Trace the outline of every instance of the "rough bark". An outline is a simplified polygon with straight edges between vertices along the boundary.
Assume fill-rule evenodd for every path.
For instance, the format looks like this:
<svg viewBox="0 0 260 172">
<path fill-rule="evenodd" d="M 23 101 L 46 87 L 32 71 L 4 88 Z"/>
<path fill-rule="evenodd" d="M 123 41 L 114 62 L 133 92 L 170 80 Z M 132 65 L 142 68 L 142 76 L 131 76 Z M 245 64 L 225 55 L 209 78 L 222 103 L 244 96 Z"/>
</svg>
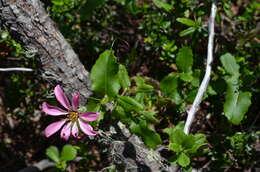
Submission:
<svg viewBox="0 0 260 172">
<path fill-rule="evenodd" d="M 41 65 L 43 78 L 52 83 L 60 83 L 67 93 L 78 92 L 86 99 L 91 94 L 89 74 L 86 70 L 73 50 L 59 31 L 55 26 L 53 22 L 45 11 L 42 4 L 39 0 L 0 0 L 0 19 L 1 27 L 7 28 L 15 37 L 15 39 L 19 41 L 23 44 L 27 51 L 33 52 L 35 56 Z M 115 133 L 110 131 L 106 132 L 102 132 L 92 140 L 101 145 L 109 151 L 111 162 L 115 164 L 117 168 L 123 171 L 175 171 L 157 151 L 149 150 L 137 136 L 124 134 L 127 133 L 127 129 L 121 127 L 120 131 Z M 120 132 L 124 135 L 124 139 L 119 139 Z"/>
<path fill-rule="evenodd" d="M 0 11 L 1 25 L 12 33 L 18 41 L 22 43 L 28 52 L 33 53 L 40 62 L 42 71 L 41 71 L 43 78 L 52 83 L 53 85 L 58 83 L 61 84 L 67 93 L 80 92 L 83 97 L 86 98 L 91 94 L 89 74 L 81 63 L 78 57 L 71 47 L 56 27 L 54 23 L 45 11 L 42 4 L 39 0 L 0 0 Z"/>
</svg>

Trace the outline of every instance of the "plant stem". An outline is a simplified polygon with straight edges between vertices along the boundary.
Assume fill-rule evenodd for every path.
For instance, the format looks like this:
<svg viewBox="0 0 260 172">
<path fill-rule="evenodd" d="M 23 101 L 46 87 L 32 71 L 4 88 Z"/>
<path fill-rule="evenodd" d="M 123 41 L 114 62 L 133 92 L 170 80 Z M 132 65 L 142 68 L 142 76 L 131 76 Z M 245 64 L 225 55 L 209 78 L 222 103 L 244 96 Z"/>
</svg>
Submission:
<svg viewBox="0 0 260 172">
<path fill-rule="evenodd" d="M 17 71 L 26 71 L 30 72 L 35 71 L 33 69 L 29 68 L 18 67 L 14 67 L 12 68 L 0 68 L 0 72 L 4 72 Z"/>
<path fill-rule="evenodd" d="M 184 133 L 189 134 L 191 126 L 194 120 L 195 116 L 196 113 L 202 100 L 203 96 L 206 91 L 209 81 L 210 81 L 211 67 L 213 60 L 213 54 L 214 36 L 214 28 L 216 12 L 217 11 L 216 2 L 217 1 L 213 0 L 211 8 L 211 12 L 209 20 L 209 34 L 208 41 L 207 58 L 206 71 L 203 79 L 196 96 L 191 108 L 188 112 L 188 116 L 186 121 L 184 129 Z"/>
</svg>

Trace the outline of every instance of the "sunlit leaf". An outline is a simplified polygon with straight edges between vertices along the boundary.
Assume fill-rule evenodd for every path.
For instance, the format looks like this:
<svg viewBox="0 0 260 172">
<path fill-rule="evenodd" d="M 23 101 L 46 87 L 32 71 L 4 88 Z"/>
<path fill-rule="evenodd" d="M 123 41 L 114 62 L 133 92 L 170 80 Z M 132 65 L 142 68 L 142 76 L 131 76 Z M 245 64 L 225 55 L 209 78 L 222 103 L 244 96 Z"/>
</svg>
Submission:
<svg viewBox="0 0 260 172">
<path fill-rule="evenodd" d="M 190 163 L 190 159 L 185 153 L 181 153 L 178 157 L 178 161 L 177 159 L 178 164 L 182 166 L 183 167 L 185 167 L 189 165 Z"/>
<path fill-rule="evenodd" d="M 128 73 L 125 67 L 125 66 L 120 64 L 119 67 L 119 71 L 118 75 L 120 84 L 121 84 L 122 88 L 127 89 L 131 86 L 130 77 L 129 79 Z"/>
<path fill-rule="evenodd" d="M 153 0 L 154 4 L 159 8 L 166 10 L 164 11 L 169 11 L 173 9 L 173 6 L 162 0 Z"/>
<path fill-rule="evenodd" d="M 177 18 L 176 20 L 181 23 L 185 25 L 190 26 L 192 27 L 193 25 L 193 27 L 196 26 L 196 22 L 193 21 L 193 20 L 186 18 Z"/>
<path fill-rule="evenodd" d="M 236 75 L 239 74 L 239 66 L 236 62 L 235 58 L 229 53 L 225 53 L 227 54 L 222 55 L 220 59 L 221 59 L 221 62 L 223 66 L 227 72 L 228 73 L 232 75 Z"/>
<path fill-rule="evenodd" d="M 91 71 L 92 90 L 97 93 L 104 95 L 109 95 L 107 96 L 113 97 L 118 94 L 118 92 L 120 88 L 120 84 L 118 76 L 119 66 L 116 59 L 112 50 L 106 50 L 101 54 L 96 62 L 92 68 Z"/>
<path fill-rule="evenodd" d="M 227 89 L 225 98 L 224 111 L 225 115 L 232 124 L 238 125 L 243 119 L 245 114 L 248 110 L 248 109 L 251 104 L 251 93 L 249 92 L 245 92 L 239 91 L 238 78 L 235 76 L 234 76 L 226 79 L 227 85 Z"/>
<path fill-rule="evenodd" d="M 59 149 L 58 151 L 57 147 L 53 146 L 49 146 L 51 147 L 48 147 L 46 151 L 46 155 L 52 160 L 57 163 L 60 161 L 59 156 Z"/>
<path fill-rule="evenodd" d="M 61 160 L 68 161 L 70 161 L 76 158 L 77 152 L 77 151 L 73 146 L 68 144 L 68 145 L 63 146 L 63 148 L 61 154 Z"/>
</svg>

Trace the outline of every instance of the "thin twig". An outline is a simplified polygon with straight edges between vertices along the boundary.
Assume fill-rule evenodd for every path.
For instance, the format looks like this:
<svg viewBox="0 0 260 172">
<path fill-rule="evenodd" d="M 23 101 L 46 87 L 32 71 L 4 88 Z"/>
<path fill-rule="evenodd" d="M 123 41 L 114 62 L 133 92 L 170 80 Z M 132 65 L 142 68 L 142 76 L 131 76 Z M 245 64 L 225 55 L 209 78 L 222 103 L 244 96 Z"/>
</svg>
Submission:
<svg viewBox="0 0 260 172">
<path fill-rule="evenodd" d="M 187 135 L 189 133 L 191 125 L 194 119 L 196 113 L 202 100 L 203 96 L 203 95 L 206 91 L 209 81 L 210 81 L 211 67 L 213 60 L 213 49 L 214 41 L 213 43 L 214 37 L 214 27 L 216 12 L 217 10 L 216 5 L 216 1 L 214 0 L 213 1 L 211 9 L 211 13 L 209 21 L 209 30 L 208 45 L 207 58 L 206 71 L 204 77 L 200 86 L 198 92 L 190 110 L 188 112 L 188 116 L 185 124 L 184 131 Z"/>
<path fill-rule="evenodd" d="M 4 72 L 17 71 L 25 71 L 30 72 L 35 71 L 33 69 L 29 68 L 17 67 L 13 67 L 15 68 L 0 68 L 0 72 Z"/>
</svg>

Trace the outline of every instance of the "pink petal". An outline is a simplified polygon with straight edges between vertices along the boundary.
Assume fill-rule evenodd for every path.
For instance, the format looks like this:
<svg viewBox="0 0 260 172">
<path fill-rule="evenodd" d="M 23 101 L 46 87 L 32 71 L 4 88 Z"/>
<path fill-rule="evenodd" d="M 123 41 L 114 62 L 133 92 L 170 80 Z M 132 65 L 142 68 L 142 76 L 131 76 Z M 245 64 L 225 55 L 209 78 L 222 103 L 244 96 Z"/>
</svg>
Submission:
<svg viewBox="0 0 260 172">
<path fill-rule="evenodd" d="M 64 110 L 58 107 L 54 106 L 52 106 L 48 104 L 45 102 L 42 104 L 42 110 L 46 113 L 50 115 L 57 116 L 67 114 L 69 113 Z"/>
<path fill-rule="evenodd" d="M 49 137 L 55 133 L 63 126 L 66 121 L 66 119 L 65 119 L 52 123 L 46 127 L 46 128 L 44 132 L 46 137 Z"/>
<path fill-rule="evenodd" d="M 79 132 L 78 127 L 76 122 L 74 122 L 72 129 L 72 134 L 74 137 L 79 139 L 80 138 L 78 134 L 79 134 Z"/>
<path fill-rule="evenodd" d="M 83 132 L 87 135 L 91 136 L 95 136 L 97 133 L 97 132 L 93 130 L 92 126 L 88 124 L 83 122 L 84 121 L 78 120 L 79 124 L 80 127 Z"/>
<path fill-rule="evenodd" d="M 60 103 L 62 105 L 67 109 L 69 110 L 71 107 L 71 106 L 61 87 L 60 85 L 57 85 L 54 90 L 54 91 L 56 98 Z"/>
<path fill-rule="evenodd" d="M 89 121 L 93 121 L 99 118 L 100 114 L 95 112 L 85 112 L 81 114 L 78 116 L 84 120 Z"/>
<path fill-rule="evenodd" d="M 70 131 L 71 127 L 71 122 L 68 123 L 62 128 L 61 133 L 61 138 L 65 140 L 68 140 L 71 133 L 71 129 Z"/>
<path fill-rule="evenodd" d="M 79 96 L 81 95 L 78 93 L 74 94 L 73 93 L 72 100 L 72 106 L 74 111 L 78 111 L 77 110 L 79 106 L 80 102 Z"/>
</svg>

